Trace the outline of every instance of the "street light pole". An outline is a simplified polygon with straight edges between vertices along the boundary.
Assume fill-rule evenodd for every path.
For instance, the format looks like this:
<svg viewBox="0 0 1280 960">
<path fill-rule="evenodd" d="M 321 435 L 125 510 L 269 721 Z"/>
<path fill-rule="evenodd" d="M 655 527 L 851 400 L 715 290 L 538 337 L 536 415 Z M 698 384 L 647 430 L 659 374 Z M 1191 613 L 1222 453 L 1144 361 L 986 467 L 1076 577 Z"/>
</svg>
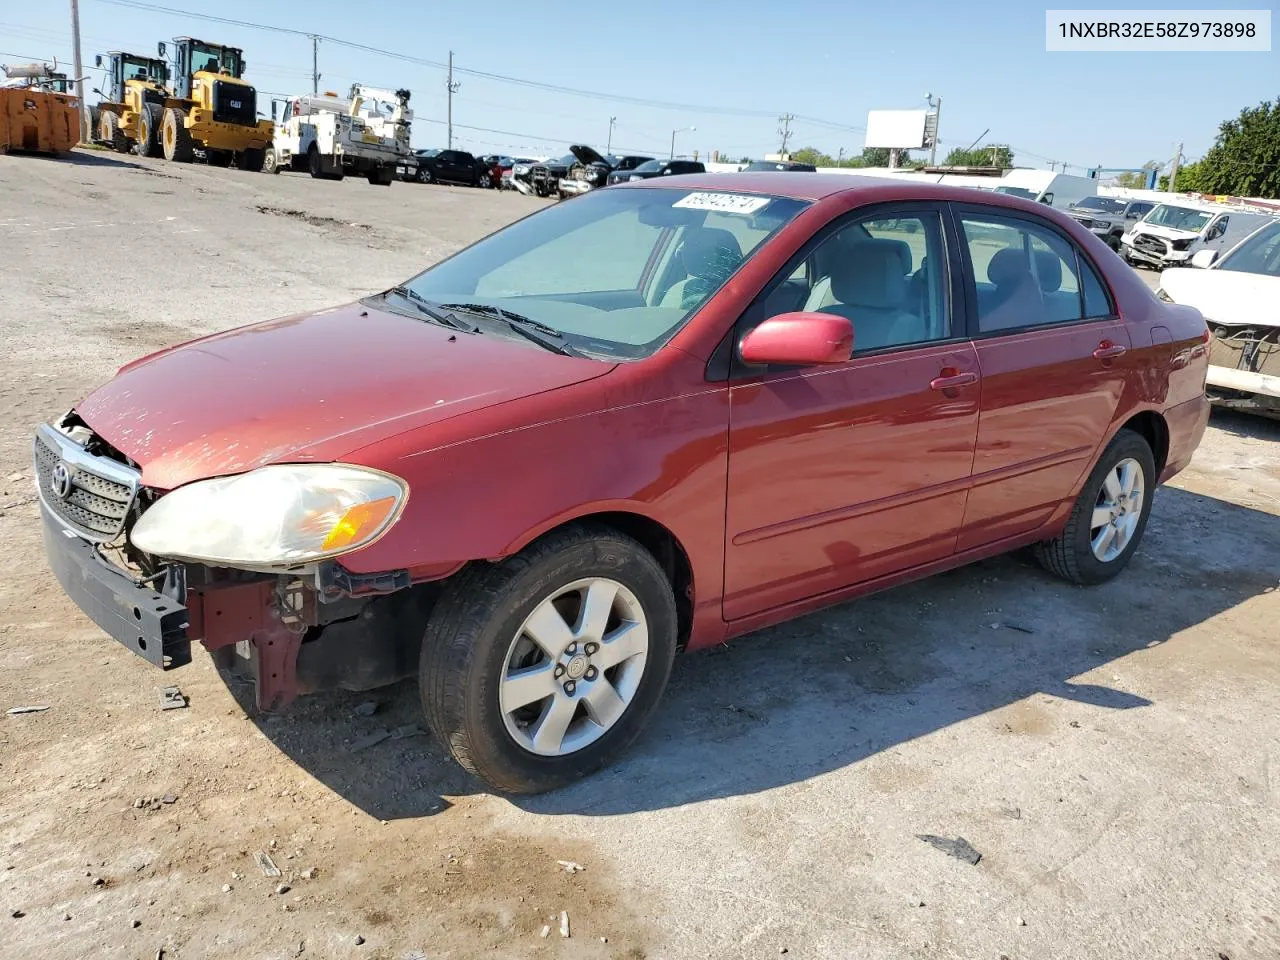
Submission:
<svg viewBox="0 0 1280 960">
<path fill-rule="evenodd" d="M 78 0 L 71 0 L 70 7 L 76 95 L 79 101 L 80 127 L 79 141 L 89 143 L 92 137 L 89 119 L 90 113 L 85 100 L 83 80 L 84 76 L 81 52 L 81 43 Z"/>
<path fill-rule="evenodd" d="M 609 117 L 609 128 L 608 139 L 606 149 L 606 155 L 611 154 L 611 142 L 612 134 L 616 121 L 616 117 Z"/>
<path fill-rule="evenodd" d="M 927 98 L 928 106 L 934 110 L 934 130 L 931 145 L 930 162 L 930 166 L 936 166 L 936 152 L 940 119 L 941 97 L 934 98 L 931 93 Z"/>
</svg>

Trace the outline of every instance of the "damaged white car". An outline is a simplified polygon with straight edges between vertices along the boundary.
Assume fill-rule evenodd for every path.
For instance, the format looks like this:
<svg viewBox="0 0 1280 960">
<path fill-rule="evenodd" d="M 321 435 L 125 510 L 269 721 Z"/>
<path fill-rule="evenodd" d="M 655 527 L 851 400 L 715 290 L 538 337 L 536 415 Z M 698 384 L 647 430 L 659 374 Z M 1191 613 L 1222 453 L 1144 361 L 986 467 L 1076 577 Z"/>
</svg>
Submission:
<svg viewBox="0 0 1280 960">
<path fill-rule="evenodd" d="M 1194 265 L 1208 269 L 1173 268 L 1162 272 L 1157 296 L 1164 300 L 1196 307 L 1205 317 L 1213 336 L 1207 379 L 1208 397 L 1218 405 L 1239 408 L 1280 419 L 1280 221 L 1274 220 L 1256 230 L 1219 259 L 1215 251 L 1207 250 L 1195 254 Z"/>
<path fill-rule="evenodd" d="M 1157 269 L 1188 264 L 1196 253 L 1206 249 L 1222 254 L 1271 219 L 1272 215 L 1217 204 L 1189 201 L 1159 204 L 1120 238 L 1120 255 L 1128 263 Z"/>
</svg>

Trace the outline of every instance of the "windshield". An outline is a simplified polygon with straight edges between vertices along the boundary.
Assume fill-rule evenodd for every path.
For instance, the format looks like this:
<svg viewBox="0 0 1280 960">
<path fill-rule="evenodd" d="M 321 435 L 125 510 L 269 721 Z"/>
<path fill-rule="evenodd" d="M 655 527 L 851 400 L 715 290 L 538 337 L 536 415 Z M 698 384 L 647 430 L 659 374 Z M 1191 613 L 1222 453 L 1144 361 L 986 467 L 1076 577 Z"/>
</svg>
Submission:
<svg viewBox="0 0 1280 960">
<path fill-rule="evenodd" d="M 151 77 L 152 61 L 147 59 L 131 57 L 123 57 L 123 76 L 125 80 L 146 80 Z"/>
<path fill-rule="evenodd" d="M 236 78 L 240 77 L 242 71 L 240 57 L 235 49 L 218 46 L 213 46 L 194 41 L 191 48 L 192 71 L 224 72 Z"/>
<path fill-rule="evenodd" d="M 1108 197 L 1094 196 L 1085 198 L 1074 205 L 1080 209 L 1095 210 L 1110 213 L 1122 212 L 1125 206 L 1124 202 Z"/>
<path fill-rule="evenodd" d="M 1186 208 L 1161 204 L 1147 215 L 1145 222 L 1153 224 L 1191 232 L 1200 232 L 1214 215 L 1209 212 Z"/>
<path fill-rule="evenodd" d="M 655 160 L 650 160 L 641 164 L 634 168 L 636 172 L 658 172 L 662 167 L 662 162 Z"/>
<path fill-rule="evenodd" d="M 1036 193 L 1028 189 L 1024 188 L 1009 186 L 1000 186 L 995 188 L 995 192 L 1001 193 L 1033 200 L 1037 197 Z"/>
<path fill-rule="evenodd" d="M 676 332 L 696 310 L 722 287 L 754 250 L 807 206 L 808 201 L 730 193 L 665 189 L 595 191 L 522 219 L 429 269 L 406 284 L 415 296 L 432 303 L 496 307 L 558 331 L 577 350 L 618 359 L 640 358 L 652 354 Z"/>
<path fill-rule="evenodd" d="M 1243 242 L 1219 264 L 1218 269 L 1280 277 L 1280 221 L 1275 221 L 1257 232 Z"/>
</svg>

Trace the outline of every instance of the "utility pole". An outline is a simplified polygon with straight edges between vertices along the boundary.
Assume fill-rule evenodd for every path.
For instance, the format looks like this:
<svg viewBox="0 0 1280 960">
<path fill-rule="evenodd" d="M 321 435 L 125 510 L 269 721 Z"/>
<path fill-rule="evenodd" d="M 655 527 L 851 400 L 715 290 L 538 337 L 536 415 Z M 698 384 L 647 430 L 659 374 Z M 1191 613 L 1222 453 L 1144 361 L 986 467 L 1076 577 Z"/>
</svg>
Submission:
<svg viewBox="0 0 1280 960">
<path fill-rule="evenodd" d="M 938 139 L 938 132 L 940 117 L 941 97 L 934 98 L 932 94 L 928 94 L 926 99 L 929 107 L 934 110 L 933 117 L 933 127 L 930 148 L 930 166 L 936 166 L 936 151 Z"/>
<path fill-rule="evenodd" d="M 448 97 L 447 120 L 447 148 L 452 149 L 452 102 L 453 96 L 460 87 L 460 82 L 453 81 L 453 53 L 450 49 L 449 53 L 447 87 Z"/>
<path fill-rule="evenodd" d="M 1181 162 L 1181 156 L 1184 144 L 1180 142 L 1177 147 L 1175 154 L 1172 161 L 1170 171 L 1168 193 L 1176 193 L 1176 180 Z"/>
<path fill-rule="evenodd" d="M 787 149 L 788 143 L 792 135 L 790 128 L 790 124 L 794 119 L 794 115 L 788 114 L 779 117 L 778 135 L 781 137 L 780 154 L 784 159 L 788 156 Z"/>
<path fill-rule="evenodd" d="M 80 141 L 88 143 L 92 138 L 92 132 L 89 128 L 89 113 L 84 94 L 83 71 L 79 17 L 78 0 L 71 0 L 70 7 L 73 48 L 74 70 L 76 94 L 79 100 L 80 116 Z"/>
<path fill-rule="evenodd" d="M 318 83 L 320 76 L 318 69 L 318 46 L 320 38 L 314 35 L 311 37 L 313 48 L 313 95 L 318 95 Z"/>
<path fill-rule="evenodd" d="M 616 117 L 609 117 L 609 130 L 606 151 L 606 155 L 611 154 L 611 142 L 612 134 L 616 121 Z"/>
</svg>

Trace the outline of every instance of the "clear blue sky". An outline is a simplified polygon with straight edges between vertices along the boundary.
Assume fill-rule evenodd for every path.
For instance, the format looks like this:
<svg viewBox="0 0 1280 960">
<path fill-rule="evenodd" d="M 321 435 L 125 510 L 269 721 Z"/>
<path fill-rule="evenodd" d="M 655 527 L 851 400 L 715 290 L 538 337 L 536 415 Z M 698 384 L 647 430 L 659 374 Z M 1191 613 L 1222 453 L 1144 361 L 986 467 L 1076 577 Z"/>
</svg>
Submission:
<svg viewBox="0 0 1280 960">
<path fill-rule="evenodd" d="M 831 0 L 706 0 L 679 4 L 596 2 L 421 3 L 392 0 L 364 5 L 328 0 L 149 0 L 164 6 L 311 31 L 443 63 L 453 49 L 456 66 L 563 86 L 710 109 L 679 110 L 549 92 L 461 73 L 454 101 L 455 145 L 477 151 L 558 156 L 571 141 L 603 146 L 614 116 L 613 149 L 667 155 L 673 128 L 698 128 L 677 134 L 677 151 L 757 156 L 778 150 L 777 114 L 786 112 L 830 122 L 796 119 L 791 146 L 859 152 L 868 109 L 922 109 L 927 92 L 942 96 L 941 147 L 966 146 L 989 128 L 983 142 L 1012 144 L 1018 164 L 1045 166 L 1048 159 L 1083 166 L 1132 167 L 1154 159 L 1167 161 L 1180 139 L 1193 160 L 1211 145 L 1219 122 L 1280 92 L 1280 53 L 1048 54 L 1044 49 L 1044 5 L 1017 1 L 961 5 L 938 0 L 871 4 Z M 109 48 L 151 53 L 158 41 L 184 34 L 243 47 L 250 79 L 261 92 L 300 93 L 310 89 L 311 43 L 299 37 L 90 0 L 80 0 L 85 63 Z M 446 100 L 444 71 L 321 42 L 321 88 L 344 92 L 353 81 L 413 89 L 415 146 L 443 146 Z M 33 57 L 71 59 L 67 0 L 0 6 L 0 63 Z"/>
</svg>

